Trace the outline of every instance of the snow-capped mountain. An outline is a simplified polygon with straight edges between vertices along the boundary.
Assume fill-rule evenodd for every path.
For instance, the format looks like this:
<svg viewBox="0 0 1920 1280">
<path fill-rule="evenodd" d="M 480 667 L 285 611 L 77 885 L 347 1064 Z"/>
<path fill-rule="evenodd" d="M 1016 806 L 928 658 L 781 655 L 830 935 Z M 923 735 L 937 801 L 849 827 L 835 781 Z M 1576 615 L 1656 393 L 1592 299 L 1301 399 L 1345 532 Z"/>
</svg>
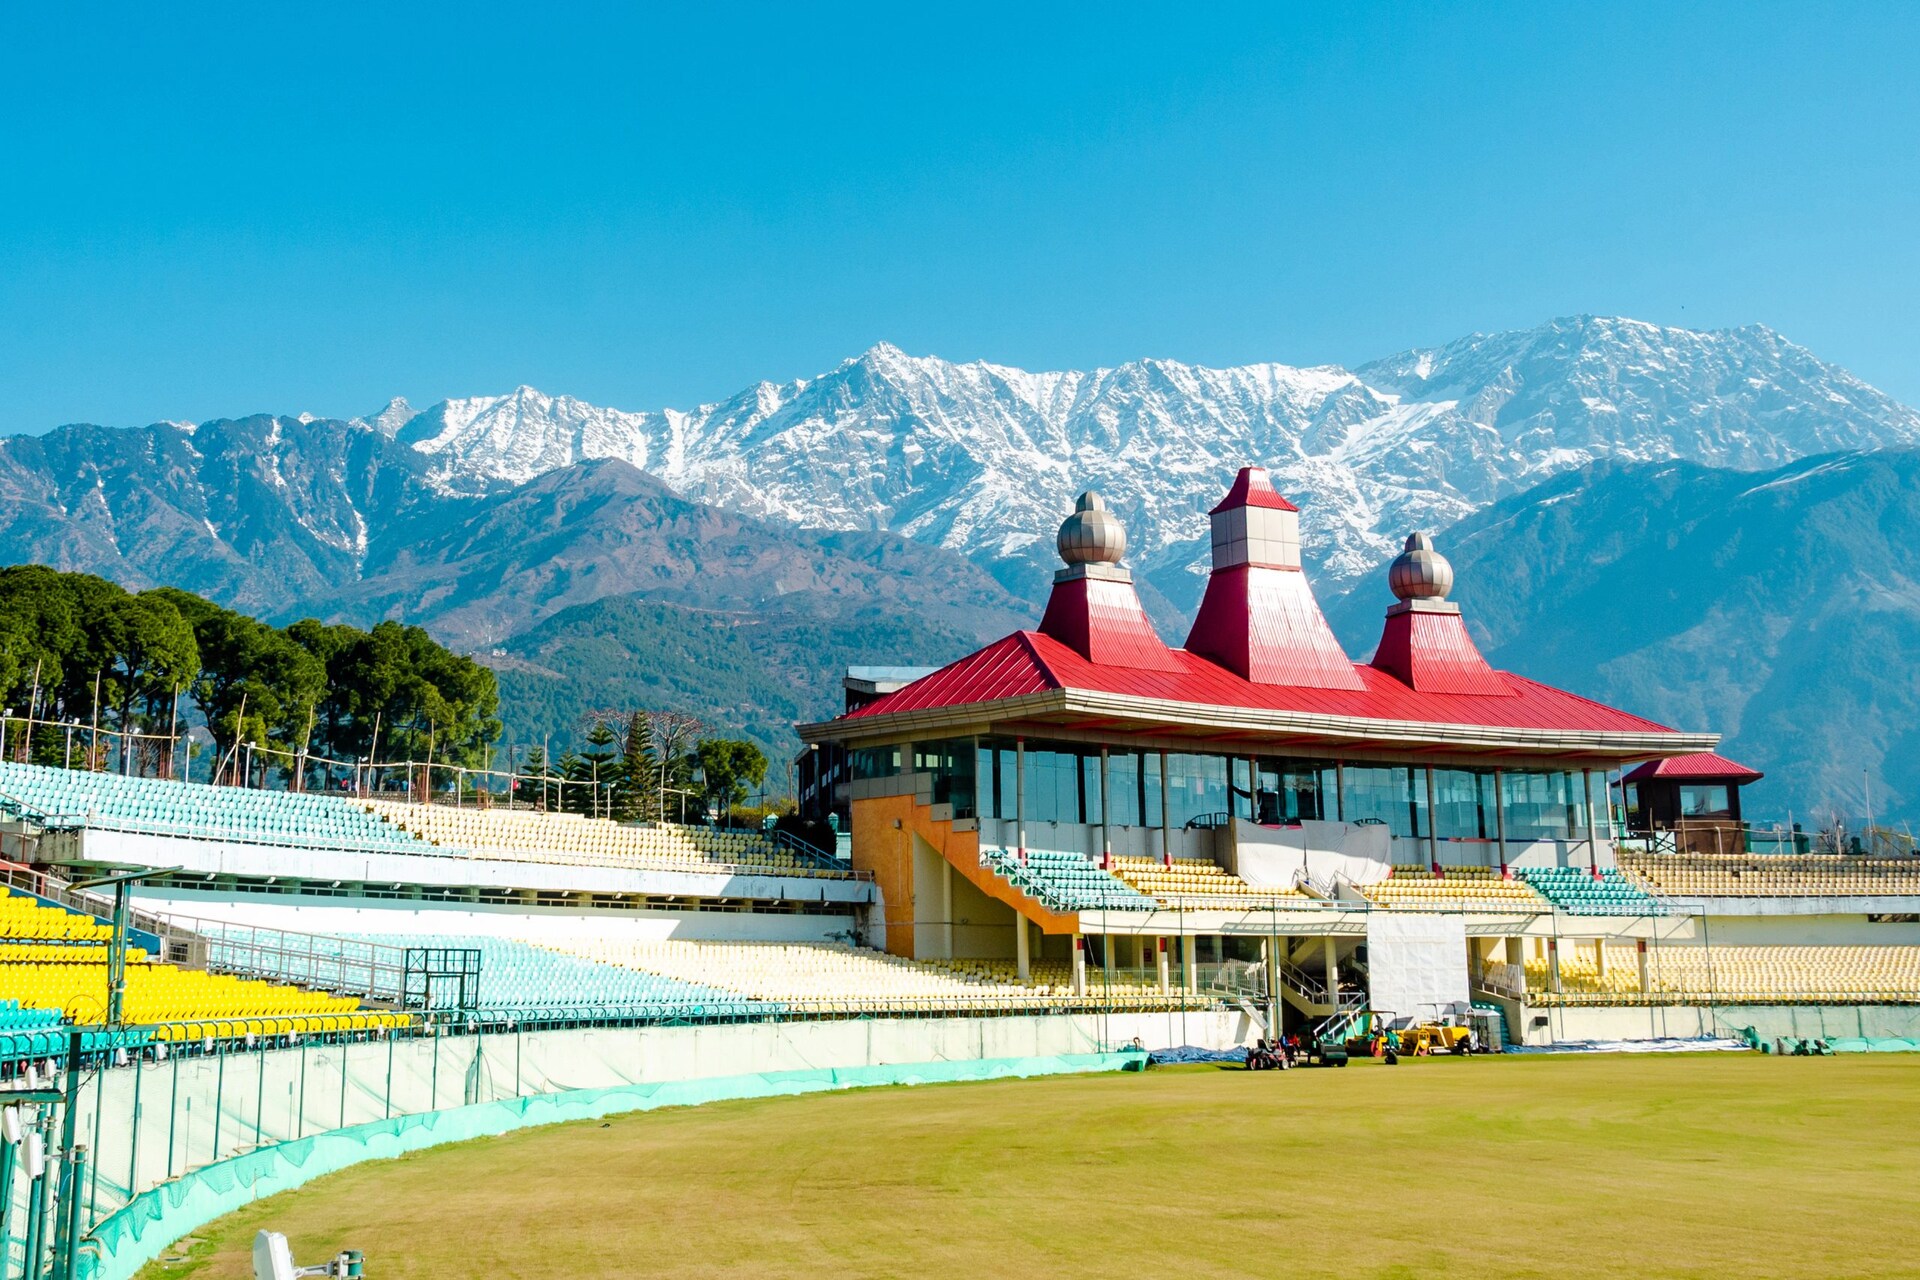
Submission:
<svg viewBox="0 0 1920 1280">
<path fill-rule="evenodd" d="M 622 458 L 696 500 L 805 525 L 891 531 L 967 553 L 1019 590 L 1052 563 L 1052 532 L 1080 488 L 1098 487 L 1128 523 L 1135 567 L 1178 608 L 1190 608 L 1206 573 L 1206 510 L 1239 464 L 1260 460 L 1308 514 L 1309 557 L 1322 580 L 1336 591 L 1388 558 L 1409 529 L 1446 527 L 1502 497 L 1596 460 L 1646 461 L 1673 458 L 1740 468 L 1772 466 L 1825 450 L 1920 443 L 1920 414 L 1761 326 L 1703 333 L 1620 319 L 1582 317 L 1388 357 L 1353 369 L 1264 364 L 1218 369 L 1150 359 L 1087 372 L 1030 372 L 982 362 L 958 364 L 882 344 L 814 379 L 755 386 L 724 402 L 687 411 L 621 412 L 521 388 L 505 396 L 443 401 L 393 429 L 394 406 L 374 421 L 427 457 L 429 481 L 451 495 L 489 492 L 589 458 Z"/>
</svg>

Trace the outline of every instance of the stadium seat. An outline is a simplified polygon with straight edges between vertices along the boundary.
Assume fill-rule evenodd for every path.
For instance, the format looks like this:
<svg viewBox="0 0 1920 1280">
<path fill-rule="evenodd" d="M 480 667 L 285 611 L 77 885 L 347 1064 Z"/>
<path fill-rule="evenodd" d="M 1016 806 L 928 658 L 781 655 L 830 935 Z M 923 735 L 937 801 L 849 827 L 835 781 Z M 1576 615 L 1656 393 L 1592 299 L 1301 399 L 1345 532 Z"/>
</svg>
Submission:
<svg viewBox="0 0 1920 1280">
<path fill-rule="evenodd" d="M 1319 900 L 1295 888 L 1255 887 L 1207 858 L 1177 858 L 1165 865 L 1158 859 L 1115 856 L 1112 860 L 1114 875 L 1139 892 L 1174 907 L 1238 910 L 1274 907 L 1288 908 L 1316 906 Z"/>
<path fill-rule="evenodd" d="M 1621 867 L 1650 891 L 1670 897 L 1920 896 L 1920 858 L 1874 859 L 1846 855 L 1661 853 L 1621 850 L 1618 856 Z"/>
<path fill-rule="evenodd" d="M 1606 868 L 1598 880 L 1586 869 L 1572 867 L 1521 868 L 1515 873 L 1565 914 L 1586 916 L 1650 916 L 1666 914 L 1667 909 L 1616 869 Z"/>
<path fill-rule="evenodd" d="M 1364 895 L 1378 906 L 1429 911 L 1466 911 L 1486 913 L 1543 912 L 1549 910 L 1549 903 L 1522 881 L 1505 879 L 1496 869 L 1474 866 L 1447 867 L 1440 877 L 1425 865 L 1395 865 L 1389 878 L 1359 887 Z"/>
<path fill-rule="evenodd" d="M 1143 894 L 1077 852 L 1028 848 L 1024 861 L 1012 850 L 985 848 L 980 855 L 981 864 L 1055 912 L 1106 911 L 1152 911 L 1161 906 L 1153 897 Z"/>
</svg>

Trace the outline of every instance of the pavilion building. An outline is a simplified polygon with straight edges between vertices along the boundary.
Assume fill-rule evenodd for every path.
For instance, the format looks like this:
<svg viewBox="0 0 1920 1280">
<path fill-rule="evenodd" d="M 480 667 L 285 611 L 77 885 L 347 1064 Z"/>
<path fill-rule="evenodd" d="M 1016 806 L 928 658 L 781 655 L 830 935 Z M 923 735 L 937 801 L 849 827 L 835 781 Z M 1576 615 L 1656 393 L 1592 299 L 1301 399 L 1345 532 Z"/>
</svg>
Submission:
<svg viewBox="0 0 1920 1280">
<path fill-rule="evenodd" d="M 1364 974 L 1376 1009 L 1455 1002 L 1493 965 L 1526 961 L 1529 933 L 1553 907 L 1527 886 L 1529 873 L 1614 875 L 1609 771 L 1637 762 L 1711 751 L 1718 735 L 1682 732 L 1488 665 L 1449 598 L 1454 572 L 1426 534 L 1414 533 L 1388 572 L 1393 598 L 1371 661 L 1352 662 L 1327 625 L 1302 566 L 1299 513 L 1259 467 L 1244 468 L 1211 513 L 1212 573 L 1184 647 L 1168 647 L 1147 617 L 1125 565 L 1126 531 L 1096 493 L 1083 494 L 1057 536 L 1061 560 L 1041 622 L 799 733 L 811 746 L 845 754 L 844 783 L 814 796 L 815 817 L 831 808 L 851 832 L 853 864 L 874 874 L 882 899 L 870 940 L 903 957 L 1003 960 L 1025 979 L 1037 965 L 1063 966 L 1077 990 L 1108 975 L 1193 985 L 1200 966 L 1265 965 L 1267 984 L 1303 1015 L 1337 1011 L 1352 980 Z"/>
</svg>

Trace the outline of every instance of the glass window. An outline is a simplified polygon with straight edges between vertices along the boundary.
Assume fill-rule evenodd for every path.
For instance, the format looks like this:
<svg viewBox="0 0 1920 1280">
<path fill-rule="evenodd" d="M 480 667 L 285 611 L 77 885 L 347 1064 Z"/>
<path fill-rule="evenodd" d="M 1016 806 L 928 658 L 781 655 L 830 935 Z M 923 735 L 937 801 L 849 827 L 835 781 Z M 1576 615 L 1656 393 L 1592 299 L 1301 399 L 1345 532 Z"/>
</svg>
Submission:
<svg viewBox="0 0 1920 1280">
<path fill-rule="evenodd" d="M 1437 837 L 1474 839 L 1487 837 L 1493 825 L 1491 774 L 1472 770 L 1436 769 L 1434 773 L 1434 829 Z"/>
<path fill-rule="evenodd" d="M 1507 832 L 1510 840 L 1558 839 L 1571 840 L 1581 836 L 1583 820 L 1578 803 L 1579 787 L 1574 775 L 1563 771 L 1543 772 L 1514 771 L 1503 773 L 1503 787 L 1505 792 Z"/>
<path fill-rule="evenodd" d="M 1103 822 L 1101 774 L 1101 756 L 1095 751 L 1080 756 L 1080 806 L 1084 822 L 1095 825 Z"/>
<path fill-rule="evenodd" d="M 1172 826 L 1181 827 L 1198 817 L 1226 812 L 1229 808 L 1227 760 L 1221 756 L 1170 754 L 1167 758 L 1168 801 Z"/>
<path fill-rule="evenodd" d="M 859 748 L 851 751 L 852 775 L 854 779 L 866 779 L 893 776 L 901 772 L 901 748 L 897 745 L 891 746 Z"/>
<path fill-rule="evenodd" d="M 952 804 L 955 818 L 971 818 L 975 816 L 975 749 L 972 739 L 952 739 L 915 744 L 915 771 L 929 773 L 932 778 L 932 804 Z"/>
<path fill-rule="evenodd" d="M 1141 757 L 1137 752 L 1115 751 L 1110 754 L 1108 765 L 1108 783 L 1111 812 L 1108 819 L 1113 825 L 1132 827 L 1146 825 L 1142 819 L 1142 792 Z"/>
<path fill-rule="evenodd" d="M 1424 835 L 1425 794 L 1423 772 L 1404 766 L 1350 766 L 1345 769 L 1345 820 L 1354 823 L 1383 822 L 1393 836 L 1416 837 Z M 1417 796 L 1414 782 L 1417 774 L 1420 782 Z"/>
<path fill-rule="evenodd" d="M 1026 818 L 1028 822 L 1078 823 L 1088 821 L 1082 792 L 1085 772 L 1082 754 L 1078 751 L 1048 749 L 1029 742 L 1026 749 Z M 1092 772 L 1097 804 L 1097 757 Z"/>
<path fill-rule="evenodd" d="M 1731 816 L 1731 809 L 1728 788 L 1725 784 L 1684 784 L 1679 787 L 1680 812 L 1682 817 L 1710 818 Z"/>
<path fill-rule="evenodd" d="M 1158 752 L 1149 752 L 1141 755 L 1140 783 L 1142 826 L 1159 827 L 1164 825 L 1162 798 L 1162 760 Z"/>
<path fill-rule="evenodd" d="M 1295 824 L 1301 821 L 1331 817 L 1334 811 L 1337 787 L 1333 765 L 1325 762 L 1284 759 L 1264 759 L 1259 762 L 1259 780 L 1256 797 L 1256 821 L 1266 825 Z"/>
</svg>

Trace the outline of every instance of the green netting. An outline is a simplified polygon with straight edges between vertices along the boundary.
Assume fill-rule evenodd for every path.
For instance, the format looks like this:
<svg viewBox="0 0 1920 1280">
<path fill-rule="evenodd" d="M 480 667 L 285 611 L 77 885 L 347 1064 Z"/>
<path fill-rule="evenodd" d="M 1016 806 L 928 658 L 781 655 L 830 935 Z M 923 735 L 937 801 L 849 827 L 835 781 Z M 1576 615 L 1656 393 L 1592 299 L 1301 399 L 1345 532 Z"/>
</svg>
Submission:
<svg viewBox="0 0 1920 1280">
<path fill-rule="evenodd" d="M 801 1094 L 858 1087 L 956 1082 L 1143 1068 L 1146 1054 L 1135 1051 L 783 1071 L 620 1086 L 507 1099 L 364 1124 L 284 1143 L 216 1163 L 148 1191 L 100 1223 L 83 1243 L 78 1275 L 84 1280 L 124 1280 L 182 1236 L 254 1200 L 286 1191 L 354 1164 L 522 1128 L 674 1106 L 692 1106 L 715 1101 Z"/>
</svg>

